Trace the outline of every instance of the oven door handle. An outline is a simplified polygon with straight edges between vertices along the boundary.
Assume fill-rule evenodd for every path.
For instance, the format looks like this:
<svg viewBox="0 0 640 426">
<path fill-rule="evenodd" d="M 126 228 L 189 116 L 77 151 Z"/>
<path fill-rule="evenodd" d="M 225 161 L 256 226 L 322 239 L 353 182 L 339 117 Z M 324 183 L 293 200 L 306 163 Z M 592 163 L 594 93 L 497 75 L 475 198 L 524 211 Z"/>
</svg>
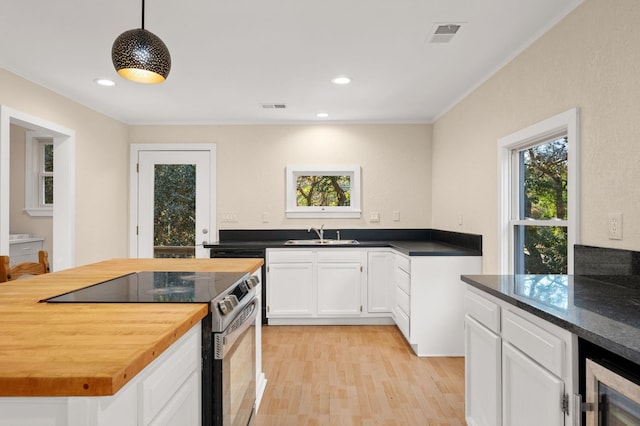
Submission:
<svg viewBox="0 0 640 426">
<path fill-rule="evenodd" d="M 223 359 L 227 352 L 244 332 L 253 325 L 257 315 L 258 298 L 254 298 L 244 309 L 244 311 L 251 309 L 251 311 L 245 318 L 240 318 L 242 315 L 229 326 L 228 329 L 220 333 L 215 333 L 215 346 L 214 355 L 215 359 Z M 239 320 L 239 325 L 235 322 Z"/>
</svg>

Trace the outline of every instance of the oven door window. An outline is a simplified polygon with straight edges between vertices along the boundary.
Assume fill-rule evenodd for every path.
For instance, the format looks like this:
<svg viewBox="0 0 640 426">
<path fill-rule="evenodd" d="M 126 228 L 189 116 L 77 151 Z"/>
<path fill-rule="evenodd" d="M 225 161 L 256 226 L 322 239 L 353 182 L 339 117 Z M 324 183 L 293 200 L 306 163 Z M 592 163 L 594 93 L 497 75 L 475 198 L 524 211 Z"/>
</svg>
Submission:
<svg viewBox="0 0 640 426">
<path fill-rule="evenodd" d="M 255 327 L 251 326 L 237 340 L 229 353 L 224 356 L 223 363 L 223 425 L 228 426 L 246 426 L 253 414 L 256 390 L 255 379 Z"/>
</svg>

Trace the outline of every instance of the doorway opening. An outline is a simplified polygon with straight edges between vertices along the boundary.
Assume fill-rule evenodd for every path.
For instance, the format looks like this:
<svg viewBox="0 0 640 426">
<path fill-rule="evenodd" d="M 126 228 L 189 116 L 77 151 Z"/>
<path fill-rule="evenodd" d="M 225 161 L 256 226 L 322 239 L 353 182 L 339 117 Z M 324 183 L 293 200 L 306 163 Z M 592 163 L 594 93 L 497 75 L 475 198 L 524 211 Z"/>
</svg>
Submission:
<svg viewBox="0 0 640 426">
<path fill-rule="evenodd" d="M 216 144 L 204 144 L 132 144 L 131 149 L 130 197 L 131 202 L 130 219 L 130 257 L 137 258 L 170 257 L 204 258 L 209 257 L 209 251 L 203 245 L 214 240 L 217 233 L 215 229 L 215 184 Z"/>
<path fill-rule="evenodd" d="M 49 258 L 52 270 L 60 270 L 74 266 L 74 235 L 75 175 L 75 130 L 67 128 L 40 118 L 0 105 L 0 253 L 9 255 L 10 215 L 10 146 L 11 124 L 16 126 L 51 137 L 56 165 L 54 172 L 54 178 L 53 197 L 55 201 L 55 206 L 53 210 L 52 252 Z"/>
</svg>

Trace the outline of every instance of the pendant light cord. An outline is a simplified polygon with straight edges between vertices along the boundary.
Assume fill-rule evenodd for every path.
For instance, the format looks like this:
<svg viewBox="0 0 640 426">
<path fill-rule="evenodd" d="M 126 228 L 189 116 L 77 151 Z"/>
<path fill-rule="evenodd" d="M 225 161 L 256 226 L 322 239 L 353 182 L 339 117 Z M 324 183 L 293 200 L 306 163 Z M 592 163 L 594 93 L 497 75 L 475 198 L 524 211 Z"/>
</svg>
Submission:
<svg viewBox="0 0 640 426">
<path fill-rule="evenodd" d="M 142 0 L 142 29 L 146 28 L 145 27 L 145 22 L 144 24 L 145 18 L 145 0 Z"/>
</svg>

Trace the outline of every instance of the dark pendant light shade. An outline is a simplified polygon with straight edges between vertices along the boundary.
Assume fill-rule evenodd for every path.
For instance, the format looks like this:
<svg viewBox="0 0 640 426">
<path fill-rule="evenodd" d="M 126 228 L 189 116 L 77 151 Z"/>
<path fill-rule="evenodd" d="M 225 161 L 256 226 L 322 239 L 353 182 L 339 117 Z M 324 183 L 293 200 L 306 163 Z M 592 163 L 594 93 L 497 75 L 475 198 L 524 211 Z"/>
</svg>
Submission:
<svg viewBox="0 0 640 426">
<path fill-rule="evenodd" d="M 126 31 L 116 38 L 112 47 L 112 62 L 119 75 L 128 80 L 141 83 L 161 83 L 167 78 L 171 67 L 171 60 L 169 50 L 163 41 L 154 34 L 144 28 L 144 0 L 142 4 L 142 28 Z"/>
</svg>

